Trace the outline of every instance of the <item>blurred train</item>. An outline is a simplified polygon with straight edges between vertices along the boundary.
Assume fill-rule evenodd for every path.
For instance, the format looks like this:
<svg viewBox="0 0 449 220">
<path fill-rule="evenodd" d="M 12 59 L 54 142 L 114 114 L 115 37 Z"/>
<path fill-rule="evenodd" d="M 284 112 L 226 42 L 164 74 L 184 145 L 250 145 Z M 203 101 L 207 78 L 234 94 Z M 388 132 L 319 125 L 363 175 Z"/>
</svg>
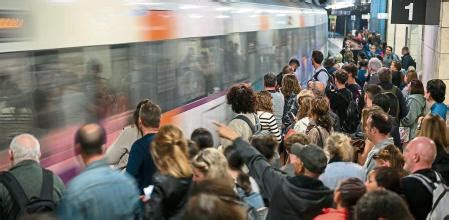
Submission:
<svg viewBox="0 0 449 220">
<path fill-rule="evenodd" d="M 25 132 L 36 135 L 41 141 L 42 164 L 60 175 L 67 180 L 79 171 L 80 165 L 73 149 L 73 135 L 78 126 L 87 122 L 100 122 L 107 129 L 109 145 L 125 125 L 130 124 L 130 115 L 139 100 L 149 98 L 160 105 L 164 113 L 162 123 L 173 123 L 181 127 L 188 136 L 197 126 L 214 130 L 211 120 L 225 121 L 232 117 L 225 101 L 226 89 L 234 83 L 246 82 L 260 88 L 263 75 L 268 72 L 279 72 L 292 56 L 300 60 L 301 66 L 296 73 L 303 82 L 313 70 L 309 56 L 312 50 L 321 50 L 327 54 L 327 11 L 307 3 L 296 3 L 294 7 L 281 4 L 273 5 L 248 2 L 228 3 L 212 1 L 86 0 L 3 0 L 0 9 L 0 171 L 10 167 L 8 155 L 8 145 L 14 135 Z"/>
</svg>

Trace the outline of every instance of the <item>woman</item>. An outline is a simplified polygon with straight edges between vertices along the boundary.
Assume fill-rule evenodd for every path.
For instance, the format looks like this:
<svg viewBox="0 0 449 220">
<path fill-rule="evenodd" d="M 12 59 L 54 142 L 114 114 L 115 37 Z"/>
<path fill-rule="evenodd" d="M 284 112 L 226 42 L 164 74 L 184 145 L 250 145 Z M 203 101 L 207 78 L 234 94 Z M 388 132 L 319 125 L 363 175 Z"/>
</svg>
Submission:
<svg viewBox="0 0 449 220">
<path fill-rule="evenodd" d="M 253 134 L 252 126 L 254 128 L 258 120 L 255 109 L 255 98 L 253 89 L 247 84 L 242 83 L 232 86 L 229 90 L 226 97 L 228 105 L 231 105 L 232 111 L 238 115 L 230 121 L 228 125 L 230 127 L 235 131 L 240 134 L 243 139 L 248 141 Z M 232 142 L 222 139 L 221 142 L 224 148 L 232 144 Z"/>
<path fill-rule="evenodd" d="M 324 149 L 329 159 L 329 161 L 324 173 L 318 178 L 323 182 L 323 184 L 331 189 L 335 189 L 341 181 L 350 178 L 357 178 L 361 181 L 365 180 L 365 172 L 361 166 L 357 164 L 352 162 L 353 154 L 353 150 L 350 141 L 352 140 L 347 136 L 340 133 L 334 133 L 327 138 L 325 147 Z"/>
<path fill-rule="evenodd" d="M 418 80 L 412 80 L 410 83 L 410 95 L 406 98 L 406 103 L 408 111 L 407 115 L 401 119 L 400 124 L 400 128 L 407 136 L 407 132 L 409 137 L 403 138 L 401 134 L 401 141 L 406 144 L 408 141 L 413 139 L 416 135 L 416 131 L 418 124 L 418 118 L 424 114 L 425 109 L 426 105 L 426 101 L 424 95 L 424 88 L 422 82 Z"/>
<path fill-rule="evenodd" d="M 256 94 L 256 111 L 261 125 L 261 129 L 266 131 L 272 135 L 276 139 L 278 143 L 280 143 L 282 139 L 280 128 L 277 125 L 276 120 L 273 114 L 273 109 L 272 98 L 271 94 L 267 91 L 262 91 L 257 93 Z"/>
<path fill-rule="evenodd" d="M 168 125 L 160 128 L 151 145 L 151 151 L 154 162 L 159 171 L 154 176 L 154 187 L 149 200 L 145 207 L 145 215 L 146 219 L 179 219 L 181 216 L 188 199 L 188 194 L 192 181 L 192 169 L 190 165 L 188 151 L 188 144 L 180 129 L 172 125 Z"/>
<path fill-rule="evenodd" d="M 411 89 L 409 89 L 411 81 L 414 80 L 418 80 L 418 78 L 417 74 L 415 70 L 412 70 L 408 71 L 404 78 L 404 83 L 405 85 L 403 89 L 402 90 L 403 95 L 406 99 L 409 94 L 410 90 Z"/>
<path fill-rule="evenodd" d="M 368 175 L 368 177 L 365 183 L 368 192 L 370 192 L 381 189 L 383 188 L 394 192 L 399 193 L 400 183 L 400 177 L 399 173 L 396 169 L 389 167 L 375 167 Z"/>
<path fill-rule="evenodd" d="M 310 116 L 310 120 L 309 125 L 306 132 L 311 138 L 311 142 L 321 147 L 324 147 L 325 141 L 332 131 L 333 122 L 329 114 L 329 103 L 325 97 L 317 97 L 311 101 L 311 105 Z"/>
<path fill-rule="evenodd" d="M 146 100 L 140 101 L 137 106 L 133 114 L 133 123 L 135 123 L 124 128 L 120 134 L 113 143 L 108 149 L 105 156 L 109 164 L 116 168 L 120 170 L 125 170 L 127 165 L 130 149 L 134 142 L 142 137 L 142 132 L 139 126 L 139 113 L 141 106 L 149 101 L 147 98 Z"/>
<path fill-rule="evenodd" d="M 232 181 L 232 180 L 228 174 L 228 164 L 226 159 L 224 155 L 218 150 L 214 148 L 207 148 L 200 151 L 194 158 L 191 163 L 193 167 L 193 181 L 198 182 L 203 181 L 207 179 L 212 179 L 216 178 L 221 179 L 226 179 Z"/>
<path fill-rule="evenodd" d="M 356 178 L 349 178 L 342 181 L 335 190 L 333 199 L 335 204 L 336 204 L 336 208 L 325 208 L 322 214 L 314 218 L 314 220 L 349 220 L 353 219 L 353 208 L 356 204 L 359 199 L 364 195 L 366 191 L 366 187 L 360 179 Z"/>
<path fill-rule="evenodd" d="M 399 61 L 393 61 L 391 64 L 390 68 L 392 75 L 392 83 L 397 87 L 402 90 L 403 86 L 404 86 L 403 83 L 404 77 L 402 73 L 402 69 L 401 65 Z"/>
<path fill-rule="evenodd" d="M 294 117 L 297 113 L 298 109 L 297 95 L 298 95 L 301 89 L 298 81 L 295 75 L 291 74 L 286 74 L 288 75 L 285 75 L 282 81 L 282 86 L 281 91 L 284 96 L 284 108 L 282 121 L 283 125 L 283 130 L 285 134 L 287 128 L 292 124 L 294 123 Z"/>
<path fill-rule="evenodd" d="M 399 173 L 401 178 L 409 174 L 403 169 L 403 168 L 405 161 L 403 156 L 401 152 L 396 146 L 392 145 L 388 145 L 377 153 L 377 154 L 373 156 L 376 162 L 376 167 L 390 167 L 396 169 Z"/>
<path fill-rule="evenodd" d="M 447 137 L 447 128 L 445 123 L 443 119 L 436 115 L 429 114 L 425 116 L 421 123 L 421 125 L 417 136 L 422 136 L 427 137 L 431 139 L 435 142 L 437 149 L 437 154 L 432 166 L 433 169 L 437 171 L 442 175 L 447 183 L 449 180 L 449 143 Z"/>
<path fill-rule="evenodd" d="M 294 128 L 295 132 L 298 132 L 305 133 L 309 124 L 310 119 L 309 118 L 310 109 L 311 105 L 311 101 L 313 100 L 314 96 L 311 90 L 302 90 L 299 95 L 298 101 L 300 107 L 298 112 L 296 116 L 296 120 L 299 120 L 295 123 Z"/>
</svg>

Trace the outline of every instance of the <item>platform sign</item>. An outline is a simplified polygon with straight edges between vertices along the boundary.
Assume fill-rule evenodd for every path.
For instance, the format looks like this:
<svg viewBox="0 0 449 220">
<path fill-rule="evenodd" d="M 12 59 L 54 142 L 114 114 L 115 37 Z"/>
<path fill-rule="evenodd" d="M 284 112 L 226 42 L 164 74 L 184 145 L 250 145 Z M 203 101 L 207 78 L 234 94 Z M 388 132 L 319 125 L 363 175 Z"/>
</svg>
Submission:
<svg viewBox="0 0 449 220">
<path fill-rule="evenodd" d="M 434 25 L 439 25 L 440 14 L 441 0 L 392 0 L 392 5 L 391 24 L 411 24 Z"/>
</svg>

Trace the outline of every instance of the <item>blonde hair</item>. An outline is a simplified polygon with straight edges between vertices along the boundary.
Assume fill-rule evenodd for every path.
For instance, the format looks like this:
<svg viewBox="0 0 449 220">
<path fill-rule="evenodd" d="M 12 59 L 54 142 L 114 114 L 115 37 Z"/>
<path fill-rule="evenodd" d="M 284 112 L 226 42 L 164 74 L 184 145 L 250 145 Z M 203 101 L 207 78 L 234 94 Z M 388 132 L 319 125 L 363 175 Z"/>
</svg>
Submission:
<svg viewBox="0 0 449 220">
<path fill-rule="evenodd" d="M 327 138 L 324 150 L 329 154 L 329 159 L 331 159 L 337 157 L 342 161 L 347 162 L 351 162 L 353 157 L 353 150 L 352 146 L 350 142 L 351 140 L 347 135 L 340 133 L 333 133 Z"/>
<path fill-rule="evenodd" d="M 193 158 L 192 162 L 192 166 L 197 169 L 201 171 L 206 177 L 208 179 L 220 178 L 229 177 L 227 169 L 228 165 L 227 161 L 224 155 L 218 150 L 214 148 L 207 148 L 202 150 Z"/>
<path fill-rule="evenodd" d="M 151 144 L 151 151 L 153 159 L 156 165 L 161 173 L 168 174 L 177 178 L 188 177 L 192 175 L 192 169 L 189 162 L 188 144 L 186 139 L 184 137 L 182 131 L 178 127 L 171 125 L 167 125 L 162 127 L 161 127 Z"/>
<path fill-rule="evenodd" d="M 435 142 L 436 145 L 438 150 L 444 149 L 447 152 L 449 152 L 449 144 L 448 142 L 446 130 L 447 130 L 445 121 L 440 117 L 437 115 L 429 114 L 424 117 L 424 118 L 421 123 L 421 127 L 417 135 L 418 136 L 422 136 L 427 137 L 431 139 Z"/>
</svg>

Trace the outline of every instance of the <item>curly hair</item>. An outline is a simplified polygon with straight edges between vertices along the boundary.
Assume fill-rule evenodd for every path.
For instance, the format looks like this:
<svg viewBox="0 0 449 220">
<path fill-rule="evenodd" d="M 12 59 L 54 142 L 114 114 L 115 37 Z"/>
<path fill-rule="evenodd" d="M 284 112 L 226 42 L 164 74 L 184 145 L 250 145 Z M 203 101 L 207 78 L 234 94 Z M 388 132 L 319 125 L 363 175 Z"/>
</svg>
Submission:
<svg viewBox="0 0 449 220">
<path fill-rule="evenodd" d="M 333 122 L 329 114 L 329 104 L 328 100 L 324 97 L 317 97 L 311 101 L 311 107 L 310 112 L 311 118 L 314 118 L 313 116 L 315 116 L 315 122 L 318 126 L 325 128 L 329 133 L 331 130 Z"/>
<path fill-rule="evenodd" d="M 160 128 L 159 132 L 156 134 L 154 139 L 151 144 L 151 154 L 156 165 L 161 173 L 165 173 L 178 178 L 184 177 L 188 177 L 192 175 L 192 171 L 189 160 L 189 149 L 187 140 L 184 137 L 182 131 L 178 128 L 172 125 L 167 125 Z"/>
<path fill-rule="evenodd" d="M 351 145 L 351 140 L 347 135 L 340 133 L 333 133 L 328 137 L 326 141 L 324 150 L 329 154 L 329 159 L 336 158 L 337 158 L 344 162 L 350 162 L 352 161 L 353 153 L 353 149 Z"/>
<path fill-rule="evenodd" d="M 285 75 L 282 80 L 282 86 L 281 90 L 285 98 L 292 96 L 290 95 L 294 94 L 298 94 L 301 90 L 299 83 L 295 75 L 289 74 L 290 75 Z"/>
<path fill-rule="evenodd" d="M 273 110 L 272 97 L 270 93 L 271 92 L 265 91 L 259 91 L 261 92 L 257 92 L 255 96 L 256 100 L 256 111 L 261 111 L 266 112 L 273 113 Z"/>
<path fill-rule="evenodd" d="M 232 109 L 235 113 L 254 113 L 255 111 L 255 98 L 253 90 L 249 85 L 242 83 L 232 86 L 229 90 L 226 97 L 227 99 L 227 104 L 231 105 Z"/>
<path fill-rule="evenodd" d="M 227 171 L 228 167 L 228 163 L 224 155 L 218 150 L 214 148 L 207 148 L 202 150 L 196 155 L 192 161 L 192 166 L 202 172 L 206 177 L 206 179 L 221 178 L 230 178 Z"/>
<path fill-rule="evenodd" d="M 303 133 L 297 133 L 287 137 L 284 141 L 284 146 L 287 151 L 290 151 L 291 147 L 294 143 L 299 143 L 303 145 L 307 145 L 311 143 L 311 141 L 310 137 Z"/>
<path fill-rule="evenodd" d="M 447 135 L 446 130 L 447 130 L 445 121 L 440 117 L 437 115 L 427 114 L 424 118 L 421 123 L 421 127 L 419 131 L 417 136 L 422 136 L 427 137 L 431 139 L 435 142 L 436 145 L 438 150 L 444 149 L 447 152 L 449 152 L 449 143 L 447 139 Z"/>
</svg>

